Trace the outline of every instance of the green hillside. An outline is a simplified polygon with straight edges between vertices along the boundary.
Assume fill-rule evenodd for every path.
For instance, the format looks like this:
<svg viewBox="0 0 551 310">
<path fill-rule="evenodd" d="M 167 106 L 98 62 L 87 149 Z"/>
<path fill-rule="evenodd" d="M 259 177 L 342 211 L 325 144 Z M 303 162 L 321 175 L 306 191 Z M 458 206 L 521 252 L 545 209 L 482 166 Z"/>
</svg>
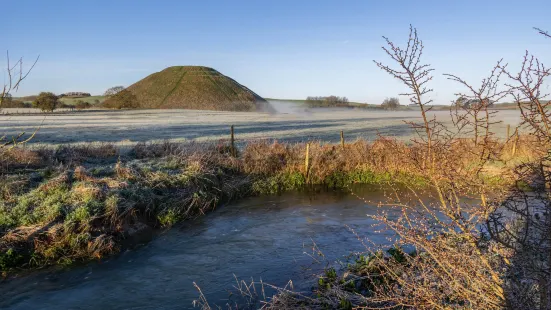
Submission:
<svg viewBox="0 0 551 310">
<path fill-rule="evenodd" d="M 88 96 L 90 97 L 72 98 L 68 97 L 60 98 L 60 102 L 61 102 L 68 105 L 75 105 L 78 101 L 82 101 L 87 102 L 93 105 L 100 104 L 104 101 L 105 97 L 103 96 Z"/>
<path fill-rule="evenodd" d="M 199 66 L 174 66 L 150 75 L 127 88 L 135 97 L 139 108 L 157 108 L 166 109 L 175 108 L 209 110 L 238 111 L 267 111 L 271 110 L 269 103 L 249 89 L 230 78 L 211 68 Z"/>
</svg>

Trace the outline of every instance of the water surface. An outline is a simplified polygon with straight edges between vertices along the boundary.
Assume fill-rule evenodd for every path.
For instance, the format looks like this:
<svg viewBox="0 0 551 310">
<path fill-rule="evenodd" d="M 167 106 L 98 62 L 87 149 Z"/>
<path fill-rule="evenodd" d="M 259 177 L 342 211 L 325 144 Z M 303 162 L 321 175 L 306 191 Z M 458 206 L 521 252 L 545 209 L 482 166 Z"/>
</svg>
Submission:
<svg viewBox="0 0 551 310">
<path fill-rule="evenodd" d="M 198 297 L 193 281 L 199 285 L 211 303 L 226 304 L 229 295 L 228 291 L 235 283 L 234 275 L 241 279 L 255 279 L 281 286 L 292 280 L 296 289 L 308 291 L 313 279 L 312 275 L 324 265 L 316 263 L 308 254 L 312 254 L 312 240 L 322 250 L 328 262 L 333 262 L 355 251 L 362 252 L 366 249 L 350 230 L 377 243 L 388 244 L 389 235 L 374 232 L 373 221 L 365 215 L 379 212 L 376 204 L 366 203 L 351 195 L 337 192 L 315 193 L 292 193 L 276 196 L 248 198 L 233 204 L 221 207 L 207 215 L 162 233 L 150 243 L 103 262 L 95 262 L 66 271 L 44 272 L 0 284 L 0 307 L 12 309 L 179 309 L 192 307 L 192 301 Z M 383 199 L 382 192 L 364 187 L 360 192 L 361 196 L 377 201 Z"/>
</svg>

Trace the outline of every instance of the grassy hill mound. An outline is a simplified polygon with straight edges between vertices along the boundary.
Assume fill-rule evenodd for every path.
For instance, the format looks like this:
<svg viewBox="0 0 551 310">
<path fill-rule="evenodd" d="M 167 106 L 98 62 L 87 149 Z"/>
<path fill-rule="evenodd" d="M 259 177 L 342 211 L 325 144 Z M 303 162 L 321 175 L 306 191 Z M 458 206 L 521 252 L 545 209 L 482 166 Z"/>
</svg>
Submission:
<svg viewBox="0 0 551 310">
<path fill-rule="evenodd" d="M 209 110 L 236 111 L 270 111 L 271 107 L 267 101 L 243 85 L 211 68 L 199 66 L 174 66 L 150 75 L 127 88 L 136 98 L 136 106 L 140 108 L 159 108 L 166 109 L 175 108 Z"/>
</svg>

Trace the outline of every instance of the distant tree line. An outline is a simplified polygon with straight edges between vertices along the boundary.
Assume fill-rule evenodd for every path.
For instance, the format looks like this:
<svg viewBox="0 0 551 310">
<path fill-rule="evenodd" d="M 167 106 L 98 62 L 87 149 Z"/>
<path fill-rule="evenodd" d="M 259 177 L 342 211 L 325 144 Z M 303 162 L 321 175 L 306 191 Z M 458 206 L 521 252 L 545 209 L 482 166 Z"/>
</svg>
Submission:
<svg viewBox="0 0 551 310">
<path fill-rule="evenodd" d="M 13 98 L 11 94 L 7 93 L 5 94 L 3 99 L 2 108 L 36 108 L 41 110 L 44 112 L 52 112 L 59 108 L 72 109 L 76 109 L 81 110 L 90 108 L 95 105 L 96 107 L 100 103 L 98 99 L 93 100 L 93 102 L 90 102 L 82 100 L 78 100 L 73 104 L 68 104 L 61 101 L 60 99 L 67 96 L 57 95 L 51 92 L 41 92 L 38 96 L 33 96 L 25 97 L 26 99 L 33 98 L 32 102 L 24 101 L 19 98 Z"/>
<path fill-rule="evenodd" d="M 77 98 L 84 97 L 90 97 L 91 95 L 90 93 L 80 92 L 69 92 L 62 94 L 58 95 L 59 98 L 68 97 L 73 97 Z"/>
<path fill-rule="evenodd" d="M 478 99 L 470 99 L 466 97 L 462 96 L 460 96 L 460 97 L 456 99 L 455 104 L 456 107 L 468 109 L 469 108 L 476 108 L 489 107 L 493 106 L 495 102 L 492 101 L 488 99 L 483 99 L 482 101 Z"/>
<path fill-rule="evenodd" d="M 46 112 L 52 112 L 57 109 L 62 108 L 71 110 L 76 109 L 81 110 L 99 106 L 111 109 L 130 109 L 139 107 L 138 100 L 134 94 L 122 86 L 110 87 L 104 94 L 105 100 L 102 105 L 98 99 L 91 100 L 84 97 L 90 97 L 90 93 L 75 92 L 58 95 L 51 92 L 42 92 L 38 95 L 18 98 L 13 98 L 11 94 L 5 93 L 3 97 L 2 108 L 36 108 Z M 72 103 L 60 100 L 63 98 L 80 97 L 84 98 L 76 100 Z"/>
<path fill-rule="evenodd" d="M 306 98 L 306 102 L 309 106 L 314 107 L 345 107 L 349 106 L 349 101 L 347 97 L 343 97 L 335 96 L 331 95 L 333 96 L 325 96 L 327 97 L 319 96 L 310 96 Z"/>
<path fill-rule="evenodd" d="M 31 103 L 27 103 L 23 101 L 18 99 L 14 99 L 11 94 L 7 93 L 4 96 L 3 102 L 2 104 L 2 108 L 32 108 L 32 104 Z"/>
</svg>

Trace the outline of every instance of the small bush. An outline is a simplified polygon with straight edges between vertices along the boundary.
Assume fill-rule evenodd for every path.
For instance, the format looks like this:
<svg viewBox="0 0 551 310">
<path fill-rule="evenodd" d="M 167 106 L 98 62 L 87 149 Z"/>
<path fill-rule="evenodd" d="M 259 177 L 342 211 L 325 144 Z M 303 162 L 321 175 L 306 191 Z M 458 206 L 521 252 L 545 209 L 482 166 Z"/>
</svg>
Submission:
<svg viewBox="0 0 551 310">
<path fill-rule="evenodd" d="M 48 92 L 41 92 L 37 98 L 33 101 L 33 106 L 42 110 L 42 111 L 46 111 L 53 112 L 60 104 L 58 96 L 57 97 L 54 93 Z"/>
<path fill-rule="evenodd" d="M 91 107 L 91 104 L 89 102 L 81 100 L 78 100 L 75 105 L 75 108 L 79 110 L 87 109 Z"/>
</svg>

